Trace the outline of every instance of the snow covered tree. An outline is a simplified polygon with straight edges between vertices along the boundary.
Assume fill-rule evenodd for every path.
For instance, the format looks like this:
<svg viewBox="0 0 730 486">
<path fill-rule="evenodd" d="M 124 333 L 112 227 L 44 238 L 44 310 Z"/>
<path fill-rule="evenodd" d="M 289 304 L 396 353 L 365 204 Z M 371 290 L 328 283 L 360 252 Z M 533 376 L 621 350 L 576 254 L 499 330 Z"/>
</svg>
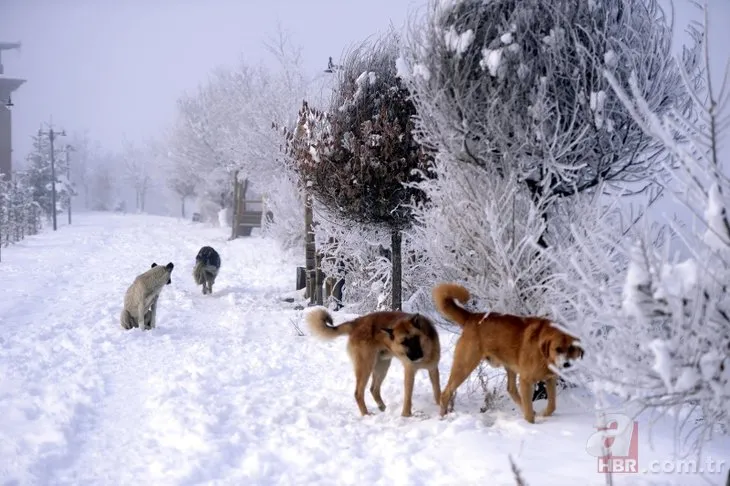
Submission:
<svg viewBox="0 0 730 486">
<path fill-rule="evenodd" d="M 28 157 L 29 167 L 27 171 L 28 183 L 32 188 L 33 194 L 33 200 L 39 204 L 44 214 L 48 217 L 52 217 L 54 210 L 52 200 L 52 170 L 49 138 L 45 135 L 35 135 L 33 139 L 33 148 Z M 54 144 L 54 162 L 56 193 L 56 206 L 55 211 L 58 213 L 64 209 L 63 201 L 67 200 L 68 194 L 71 189 L 66 178 L 66 158 L 61 144 Z"/>
<path fill-rule="evenodd" d="M 153 153 L 151 145 L 145 148 L 138 147 L 132 142 L 125 140 L 123 144 L 123 151 L 121 155 L 123 162 L 124 178 L 127 183 L 135 192 L 135 209 L 139 212 L 144 212 L 147 193 L 150 188 L 153 184 L 153 176 L 155 169 L 156 155 Z"/>
<path fill-rule="evenodd" d="M 122 172 L 124 170 L 123 163 L 123 159 L 120 154 L 106 153 L 100 153 L 98 156 L 94 157 L 90 172 L 89 181 L 89 209 L 96 211 L 107 211 L 112 210 L 117 203 L 119 197 L 120 181 L 124 179 Z"/>
<path fill-rule="evenodd" d="M 423 145 L 449 157 L 442 157 L 443 164 L 468 163 L 489 171 L 490 176 L 523 185 L 547 222 L 554 203 L 598 187 L 626 192 L 639 191 L 661 174 L 662 145 L 646 136 L 610 89 L 601 72 L 609 68 L 625 86 L 630 72 L 635 71 L 639 84 L 651 107 L 661 114 L 673 108 L 686 113 L 690 101 L 680 81 L 678 66 L 671 54 L 672 30 L 655 0 L 608 0 L 601 2 L 577 0 L 466 0 L 457 2 L 433 2 L 426 19 L 412 30 L 406 54 L 398 60 L 399 72 L 411 90 L 418 110 L 417 137 Z M 547 224 L 537 242 L 546 247 L 550 228 Z M 690 67 L 696 60 L 688 54 L 682 62 Z"/>
<path fill-rule="evenodd" d="M 201 178 L 192 162 L 187 160 L 179 160 L 170 167 L 170 171 L 167 176 L 167 184 L 181 200 L 181 217 L 186 218 L 186 208 L 185 204 L 187 200 L 196 196 L 196 189 L 200 184 Z"/>
<path fill-rule="evenodd" d="M 90 195 L 94 170 L 96 169 L 101 152 L 98 142 L 93 142 L 90 138 L 87 131 L 73 135 L 70 139 L 69 144 L 73 151 L 71 155 L 70 166 L 71 181 L 79 195 L 83 195 L 83 207 L 88 210 L 91 206 L 91 199 Z"/>
<path fill-rule="evenodd" d="M 402 231 L 412 224 L 411 206 L 423 199 L 423 192 L 409 184 L 420 180 L 430 160 L 412 136 L 412 119 L 416 109 L 409 99 L 408 91 L 396 75 L 395 62 L 397 57 L 399 40 L 392 32 L 371 43 L 367 42 L 349 51 L 344 57 L 327 117 L 327 131 L 317 143 L 309 145 L 313 157 L 298 160 L 298 169 L 309 190 L 332 213 L 359 223 L 389 229 L 391 236 L 392 264 L 392 308 L 401 309 L 401 253 Z M 300 129 L 311 131 L 313 118 L 305 112 L 306 119 L 300 121 Z"/>
<path fill-rule="evenodd" d="M 720 142 L 730 134 L 729 113 L 730 87 L 727 77 L 719 90 L 715 89 L 711 75 L 706 32 L 691 26 L 694 37 L 703 37 L 705 57 L 700 71 L 682 71 L 683 84 L 690 92 L 697 117 L 687 117 L 684 111 L 676 109 L 664 113 L 651 103 L 642 87 L 638 74 L 630 74 L 627 89 L 611 70 L 605 70 L 604 75 L 638 126 L 657 143 L 667 150 L 670 158 L 666 165 L 674 183 L 667 187 L 690 212 L 692 220 L 688 228 L 671 222 L 669 229 L 680 238 L 670 240 L 669 233 L 643 232 L 628 243 L 616 240 L 616 225 L 605 225 L 589 238 L 576 235 L 584 244 L 584 251 L 574 257 L 566 273 L 565 284 L 575 297 L 563 312 L 566 322 L 579 322 L 585 337 L 587 368 L 596 388 L 616 393 L 643 406 L 676 413 L 679 434 L 690 435 L 699 431 L 690 444 L 697 453 L 704 439 L 719 427 L 730 427 L 730 295 L 726 286 L 730 278 L 730 219 L 726 210 L 730 205 L 730 179 L 720 156 Z M 704 72 L 704 84 L 697 86 L 695 72 Z M 677 143 L 676 132 L 686 133 L 686 143 Z M 685 256 L 680 258 L 679 245 Z"/>
</svg>

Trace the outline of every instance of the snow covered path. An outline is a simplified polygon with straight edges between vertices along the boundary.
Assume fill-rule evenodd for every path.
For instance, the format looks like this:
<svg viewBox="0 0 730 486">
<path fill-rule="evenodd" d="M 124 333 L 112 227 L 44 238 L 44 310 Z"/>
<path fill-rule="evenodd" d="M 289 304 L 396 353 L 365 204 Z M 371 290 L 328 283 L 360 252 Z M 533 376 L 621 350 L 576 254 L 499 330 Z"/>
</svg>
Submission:
<svg viewBox="0 0 730 486">
<path fill-rule="evenodd" d="M 508 458 L 511 454 L 529 485 L 604 485 L 604 475 L 596 473 L 596 459 L 586 453 L 584 444 L 594 430 L 590 399 L 575 391 L 560 394 L 556 416 L 533 425 L 523 422 L 499 388 L 497 411 L 479 414 L 480 400 L 459 394 L 456 413 L 439 420 L 425 373 L 417 377 L 414 398 L 415 418 L 400 418 L 402 368 L 395 363 L 382 389 L 388 410 L 366 418 L 359 417 L 353 398 L 353 378 L 343 339 L 326 344 L 296 333 L 294 324 L 301 325 L 302 313 L 281 298 L 292 293 L 297 260 L 265 238 L 251 237 L 228 242 L 226 232 L 175 219 L 141 215 L 83 214 L 73 226 L 45 233 L 2 251 L 0 309 L 0 485 L 262 484 L 515 485 Z M 171 285 L 163 290 L 159 304 L 157 329 L 149 332 L 123 331 L 117 322 L 125 290 L 135 276 L 154 263 L 175 262 Z M 222 270 L 211 296 L 203 296 L 190 277 L 195 253 L 208 243 L 222 254 Z M 650 435 L 641 435 L 641 462 L 671 459 L 671 439 L 659 424 Z M 696 475 L 629 474 L 616 478 L 616 484 L 708 484 Z M 730 442 L 724 437 L 709 445 L 706 452 L 715 459 L 729 457 Z M 442 384 L 447 380 L 451 356 L 448 348 L 441 362 Z M 443 346 L 449 348 L 452 335 L 443 333 Z M 336 315 L 337 322 L 352 316 Z"/>
</svg>

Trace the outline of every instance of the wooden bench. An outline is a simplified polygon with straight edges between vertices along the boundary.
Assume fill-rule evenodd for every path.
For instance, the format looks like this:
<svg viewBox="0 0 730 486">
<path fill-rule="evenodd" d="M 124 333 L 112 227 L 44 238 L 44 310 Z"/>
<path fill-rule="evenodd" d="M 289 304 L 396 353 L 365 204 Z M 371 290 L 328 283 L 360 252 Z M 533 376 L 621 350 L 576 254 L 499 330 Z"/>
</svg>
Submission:
<svg viewBox="0 0 730 486">
<path fill-rule="evenodd" d="M 260 228 L 262 225 L 263 211 L 245 211 L 238 215 L 237 214 L 238 226 L 236 236 L 250 236 L 251 234 L 252 228 Z"/>
</svg>

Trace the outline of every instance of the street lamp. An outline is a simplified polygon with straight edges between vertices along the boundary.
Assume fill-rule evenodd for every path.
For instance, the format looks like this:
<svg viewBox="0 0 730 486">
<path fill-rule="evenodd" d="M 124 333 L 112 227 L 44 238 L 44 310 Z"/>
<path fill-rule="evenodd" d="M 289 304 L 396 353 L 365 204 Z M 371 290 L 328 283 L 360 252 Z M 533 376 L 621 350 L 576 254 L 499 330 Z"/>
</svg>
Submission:
<svg viewBox="0 0 730 486">
<path fill-rule="evenodd" d="M 342 66 L 333 63 L 332 56 L 329 56 L 327 67 L 324 71 L 325 73 L 329 73 L 329 74 L 333 73 L 338 70 L 341 69 Z"/>
</svg>

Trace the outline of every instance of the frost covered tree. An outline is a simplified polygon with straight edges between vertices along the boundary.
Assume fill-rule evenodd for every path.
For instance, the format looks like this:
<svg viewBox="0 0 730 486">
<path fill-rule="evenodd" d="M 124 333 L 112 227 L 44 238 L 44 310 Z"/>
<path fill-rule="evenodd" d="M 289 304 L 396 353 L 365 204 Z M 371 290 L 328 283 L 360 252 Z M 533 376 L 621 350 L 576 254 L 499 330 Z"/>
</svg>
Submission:
<svg viewBox="0 0 730 486">
<path fill-rule="evenodd" d="M 401 253 L 402 231 L 412 224 L 411 206 L 423 199 L 423 192 L 408 184 L 420 180 L 429 161 L 425 153 L 412 136 L 412 118 L 416 111 L 406 88 L 396 74 L 395 62 L 398 54 L 399 38 L 391 32 L 371 43 L 366 42 L 349 51 L 344 57 L 327 116 L 327 129 L 310 148 L 313 157 L 299 161 L 298 169 L 309 190 L 331 213 L 358 223 L 387 229 L 391 235 L 392 267 L 392 292 L 391 305 L 393 309 L 401 309 Z M 304 122 L 303 129 L 311 132 L 312 126 Z"/>
<path fill-rule="evenodd" d="M 181 206 L 181 217 L 186 218 L 186 201 L 196 196 L 196 189 L 201 183 L 202 177 L 191 160 L 177 160 L 174 164 L 170 164 L 170 171 L 167 175 L 167 183 L 169 188 L 180 198 Z"/>
<path fill-rule="evenodd" d="M 120 154 L 108 153 L 100 153 L 94 158 L 89 178 L 89 201 L 90 209 L 96 211 L 108 211 L 113 209 L 119 195 L 119 189 L 124 178 L 122 173 L 123 167 L 123 160 Z"/>
<path fill-rule="evenodd" d="M 155 156 L 150 145 L 144 148 L 139 147 L 126 139 L 123 144 L 123 150 L 121 155 L 123 163 L 124 178 L 127 183 L 135 192 L 135 209 L 139 212 L 144 212 L 146 199 L 148 191 L 153 184 L 153 175 L 155 171 Z"/>
<path fill-rule="evenodd" d="M 86 131 L 72 135 L 69 144 L 73 150 L 70 161 L 71 169 L 71 181 L 74 186 L 78 188 L 79 195 L 83 195 L 83 205 L 84 209 L 90 209 L 91 203 L 91 189 L 94 172 L 98 165 L 98 158 L 100 157 L 101 151 L 98 142 L 93 142 Z"/>
<path fill-rule="evenodd" d="M 645 183 L 658 175 L 662 146 L 646 135 L 613 93 L 601 72 L 607 68 L 625 87 L 630 73 L 635 72 L 638 86 L 652 109 L 661 114 L 673 108 L 683 113 L 689 108 L 689 99 L 680 80 L 678 66 L 671 52 L 672 28 L 655 0 L 608 0 L 599 2 L 578 0 L 466 0 L 455 2 L 434 2 L 425 21 L 412 31 L 407 52 L 399 61 L 399 70 L 411 89 L 418 109 L 417 126 L 420 141 L 431 148 L 493 172 L 495 177 L 514 178 L 527 189 L 536 202 L 549 195 L 565 198 L 597 187 L 606 181 L 626 192 L 627 185 Z M 696 60 L 688 53 L 682 63 L 689 67 Z"/>
<path fill-rule="evenodd" d="M 48 137 L 44 135 L 37 135 L 32 137 L 32 149 L 28 157 L 27 183 L 32 187 L 34 201 L 38 203 L 46 217 L 52 217 L 53 212 L 52 191 L 54 182 L 56 191 L 56 213 L 64 209 L 62 202 L 68 199 L 68 194 L 71 188 L 66 179 L 66 157 L 60 144 L 54 144 L 54 166 L 52 171 L 51 161 L 50 144 Z M 55 170 L 55 182 L 52 181 L 52 174 Z"/>
<path fill-rule="evenodd" d="M 230 202 L 234 174 L 241 182 L 247 180 L 266 196 L 268 209 L 274 211 L 274 221 L 266 230 L 281 235 L 281 240 L 294 241 L 301 236 L 301 219 L 296 219 L 301 213 L 301 204 L 291 204 L 299 198 L 287 159 L 279 151 L 284 142 L 282 130 L 271 130 L 272 123 L 280 127 L 294 128 L 298 106 L 314 84 L 304 73 L 299 49 L 292 46 L 286 34 L 280 31 L 265 45 L 276 61 L 273 67 L 255 66 L 241 59 L 235 66 L 216 68 L 205 83 L 201 84 L 196 92 L 184 95 L 178 102 L 178 118 L 173 128 L 171 150 L 179 159 L 193 161 L 201 173 L 216 175 L 204 179 L 204 187 L 196 189 L 200 197 L 218 202 L 223 193 Z"/>
<path fill-rule="evenodd" d="M 609 69 L 603 74 L 639 127 L 670 154 L 666 167 L 673 179 L 670 189 L 676 198 L 692 214 L 688 227 L 670 222 L 669 229 L 679 237 L 670 241 L 669 233 L 643 232 L 629 242 L 616 241 L 616 225 L 605 225 L 590 237 L 575 235 L 583 244 L 583 251 L 573 258 L 565 279 L 566 286 L 576 298 L 564 311 L 566 322 L 579 322 L 586 340 L 586 367 L 597 389 L 611 391 L 642 406 L 676 413 L 679 434 L 688 435 L 698 432 L 690 444 L 697 453 L 704 439 L 719 427 L 727 431 L 730 424 L 730 296 L 727 287 L 730 277 L 730 179 L 720 154 L 721 142 L 730 135 L 730 86 L 727 75 L 720 89 L 716 89 L 710 70 L 706 32 L 691 26 L 694 37 L 703 37 L 705 57 L 699 72 L 704 72 L 704 84 L 697 86 L 694 71 L 682 71 L 683 84 L 690 92 L 696 117 L 689 117 L 681 110 L 659 111 L 647 98 L 637 73 L 629 75 L 627 88 Z M 676 132 L 686 133 L 686 143 L 677 143 Z"/>
</svg>

